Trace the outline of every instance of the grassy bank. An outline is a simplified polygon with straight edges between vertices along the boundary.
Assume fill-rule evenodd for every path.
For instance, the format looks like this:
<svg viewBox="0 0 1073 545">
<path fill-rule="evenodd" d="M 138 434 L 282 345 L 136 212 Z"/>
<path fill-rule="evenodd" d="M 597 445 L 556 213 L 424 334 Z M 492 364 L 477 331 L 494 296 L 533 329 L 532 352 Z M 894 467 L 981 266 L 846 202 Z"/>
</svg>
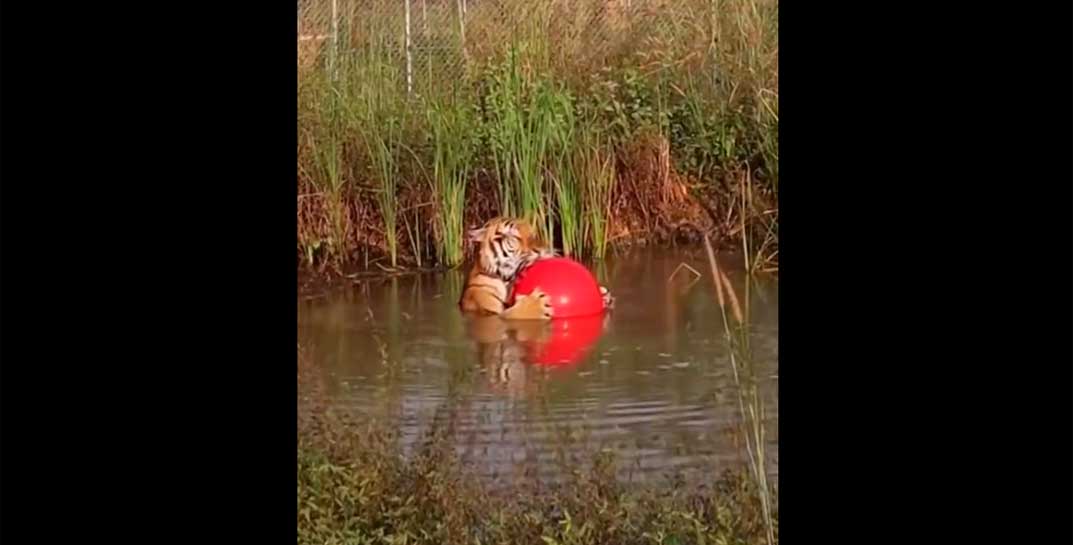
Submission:
<svg viewBox="0 0 1073 545">
<path fill-rule="evenodd" d="M 438 544 L 469 543 L 536 544 L 766 543 L 762 514 L 750 481 L 730 472 L 705 486 L 686 490 L 684 486 L 645 490 L 627 490 L 615 482 L 605 461 L 597 460 L 591 468 L 579 471 L 577 480 L 562 486 L 548 489 L 521 487 L 493 496 L 432 448 L 408 462 L 387 451 L 371 451 L 367 447 L 356 454 L 335 457 L 314 447 L 298 449 L 298 542 L 320 545 L 338 543 L 421 543 Z"/>
<path fill-rule="evenodd" d="M 589 463 L 577 467 L 571 480 L 562 485 L 542 485 L 536 481 L 511 483 L 506 489 L 489 490 L 455 457 L 451 435 L 440 428 L 429 432 L 418 452 L 404 458 L 394 431 L 378 423 L 346 424 L 332 418 L 312 423 L 307 418 L 306 427 L 298 437 L 298 543 L 319 544 L 351 543 L 506 544 L 539 544 L 766 543 L 765 513 L 753 482 L 745 474 L 729 472 L 701 484 L 672 480 L 669 485 L 649 488 L 629 487 L 615 479 L 614 462 L 607 454 L 594 454 Z M 777 538 L 777 511 L 773 516 Z"/>
<path fill-rule="evenodd" d="M 532 217 L 566 254 L 599 258 L 617 246 L 704 235 L 743 246 L 754 269 L 777 268 L 778 120 L 778 8 L 776 0 L 688 0 L 664 5 L 653 2 L 518 0 L 455 2 L 411 2 L 409 17 L 400 5 L 338 1 L 333 17 L 330 2 L 307 2 L 300 14 L 302 34 L 310 38 L 299 43 L 297 257 L 300 265 L 321 271 L 356 265 L 366 267 L 455 266 L 466 258 L 460 238 L 465 229 L 499 213 Z"/>
</svg>

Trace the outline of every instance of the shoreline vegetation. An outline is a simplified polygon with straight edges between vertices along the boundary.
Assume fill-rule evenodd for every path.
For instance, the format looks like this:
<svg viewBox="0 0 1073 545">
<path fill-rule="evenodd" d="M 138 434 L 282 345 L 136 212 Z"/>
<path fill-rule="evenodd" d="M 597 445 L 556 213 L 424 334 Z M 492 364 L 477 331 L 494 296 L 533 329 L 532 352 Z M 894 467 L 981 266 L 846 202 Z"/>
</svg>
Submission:
<svg viewBox="0 0 1073 545">
<path fill-rule="evenodd" d="M 720 246 L 733 245 L 742 251 L 751 270 L 778 272 L 778 5 L 776 0 L 686 0 L 679 2 L 600 0 L 538 0 L 412 1 L 408 11 L 389 3 L 305 1 L 299 11 L 297 198 L 297 264 L 304 275 L 334 276 L 349 272 L 457 267 L 471 256 L 461 234 L 497 214 L 529 216 L 564 255 L 593 260 L 628 246 L 710 239 Z"/>
<path fill-rule="evenodd" d="M 300 437 L 297 453 L 298 506 L 297 510 L 298 544 L 374 543 L 483 544 L 585 544 L 716 543 L 763 544 L 767 542 L 765 515 L 754 481 L 743 471 L 728 471 L 694 483 L 671 477 L 668 486 L 627 486 L 616 478 L 614 457 L 607 453 L 594 453 L 586 463 L 576 465 L 571 478 L 557 484 L 542 484 L 534 479 L 516 481 L 493 491 L 458 460 L 448 435 L 432 430 L 419 450 L 411 456 L 403 457 L 391 432 L 374 423 L 334 437 Z M 771 515 L 777 544 L 778 511 Z"/>
<path fill-rule="evenodd" d="M 379 419 L 356 419 L 326 403 L 316 369 L 298 349 L 299 419 L 297 450 L 297 538 L 299 544 L 377 543 L 586 545 L 590 544 L 711 543 L 758 544 L 778 543 L 778 517 L 776 489 L 764 495 L 747 469 L 727 470 L 698 479 L 669 474 L 663 482 L 641 484 L 624 481 L 615 473 L 618 463 L 612 451 L 592 449 L 561 458 L 566 478 L 553 484 L 527 474 L 492 484 L 458 456 L 451 403 L 443 405 L 410 453 L 403 453 L 398 429 Z"/>
</svg>

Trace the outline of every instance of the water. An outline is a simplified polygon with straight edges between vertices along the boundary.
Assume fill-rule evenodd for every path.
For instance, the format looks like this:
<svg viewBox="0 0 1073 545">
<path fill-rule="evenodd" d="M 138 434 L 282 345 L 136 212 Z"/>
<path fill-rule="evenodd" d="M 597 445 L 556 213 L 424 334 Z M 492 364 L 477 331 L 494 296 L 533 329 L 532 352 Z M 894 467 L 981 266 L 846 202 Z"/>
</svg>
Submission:
<svg viewBox="0 0 1073 545">
<path fill-rule="evenodd" d="M 556 321 L 550 326 L 530 325 L 508 332 L 497 318 L 473 320 L 462 315 L 456 306 L 463 281 L 463 271 L 367 280 L 299 303 L 299 343 L 315 364 L 326 401 L 336 408 L 369 418 L 389 419 L 399 427 L 405 451 L 411 451 L 438 412 L 453 415 L 458 453 L 481 474 L 496 480 L 525 473 L 552 480 L 562 477 L 560 461 L 577 459 L 602 448 L 616 453 L 623 476 L 635 481 L 671 474 L 711 473 L 746 462 L 738 383 L 756 384 L 766 415 L 768 473 L 777 481 L 778 353 L 778 284 L 772 279 L 747 280 L 737 256 L 721 256 L 739 300 L 748 307 L 751 326 L 752 364 L 735 377 L 704 249 L 641 250 L 592 267 L 618 299 L 611 315 L 587 320 Z M 682 262 L 705 275 L 698 281 Z"/>
</svg>

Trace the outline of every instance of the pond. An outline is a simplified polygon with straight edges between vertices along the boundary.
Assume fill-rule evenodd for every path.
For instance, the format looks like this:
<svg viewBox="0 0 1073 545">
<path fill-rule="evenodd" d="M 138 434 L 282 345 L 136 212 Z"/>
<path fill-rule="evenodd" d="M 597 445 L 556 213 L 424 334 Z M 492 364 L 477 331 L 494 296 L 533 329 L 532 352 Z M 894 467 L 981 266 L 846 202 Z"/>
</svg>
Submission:
<svg viewBox="0 0 1073 545">
<path fill-rule="evenodd" d="M 597 318 L 556 320 L 549 324 L 521 323 L 509 328 L 499 318 L 475 319 L 461 315 L 457 305 L 465 275 L 463 270 L 368 279 L 298 302 L 299 345 L 313 362 L 324 403 L 361 418 L 385 419 L 398 429 L 405 452 L 412 451 L 434 420 L 448 414 L 460 458 L 492 481 L 525 475 L 551 480 L 564 478 L 562 462 L 602 450 L 615 453 L 621 476 L 637 483 L 674 473 L 688 479 L 690 474 L 715 472 L 747 463 L 743 414 L 750 413 L 750 398 L 740 394 L 753 387 L 752 411 L 763 414 L 767 472 L 772 483 L 778 482 L 778 282 L 772 277 L 748 277 L 737 254 L 718 257 L 748 317 L 750 357 L 732 359 L 704 248 L 637 250 L 588 265 L 618 299 L 613 313 Z"/>
</svg>

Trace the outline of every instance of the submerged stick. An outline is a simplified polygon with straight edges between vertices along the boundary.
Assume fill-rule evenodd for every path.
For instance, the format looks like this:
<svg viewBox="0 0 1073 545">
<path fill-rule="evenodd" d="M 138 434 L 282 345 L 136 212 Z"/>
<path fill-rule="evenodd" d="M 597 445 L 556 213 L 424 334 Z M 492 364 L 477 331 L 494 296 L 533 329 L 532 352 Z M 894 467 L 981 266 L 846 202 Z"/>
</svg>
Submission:
<svg viewBox="0 0 1073 545">
<path fill-rule="evenodd" d="M 722 271 L 719 271 L 720 277 L 723 284 L 727 290 L 731 305 L 731 309 L 736 320 L 740 323 L 744 323 L 743 317 L 735 291 L 733 289 L 729 279 Z"/>
<path fill-rule="evenodd" d="M 718 266 L 714 256 L 710 240 L 707 234 L 704 234 L 704 240 L 706 249 L 713 278 L 717 293 L 717 299 L 721 309 L 725 309 L 725 302 L 723 292 L 723 287 L 718 278 Z"/>
<path fill-rule="evenodd" d="M 731 310 L 735 318 L 739 323 L 743 323 L 743 318 L 738 300 L 728 277 L 719 269 L 708 235 L 705 233 L 704 240 L 709 262 L 713 277 L 713 281 L 716 287 L 718 300 L 720 307 L 725 309 L 726 304 L 723 292 L 724 288 L 728 292 L 726 297 L 730 299 Z"/>
<path fill-rule="evenodd" d="M 676 276 L 679 271 L 684 268 L 688 270 L 693 273 L 697 277 L 702 277 L 702 274 L 692 267 L 686 263 L 682 261 L 676 268 L 667 279 L 668 283 L 672 281 Z"/>
</svg>

